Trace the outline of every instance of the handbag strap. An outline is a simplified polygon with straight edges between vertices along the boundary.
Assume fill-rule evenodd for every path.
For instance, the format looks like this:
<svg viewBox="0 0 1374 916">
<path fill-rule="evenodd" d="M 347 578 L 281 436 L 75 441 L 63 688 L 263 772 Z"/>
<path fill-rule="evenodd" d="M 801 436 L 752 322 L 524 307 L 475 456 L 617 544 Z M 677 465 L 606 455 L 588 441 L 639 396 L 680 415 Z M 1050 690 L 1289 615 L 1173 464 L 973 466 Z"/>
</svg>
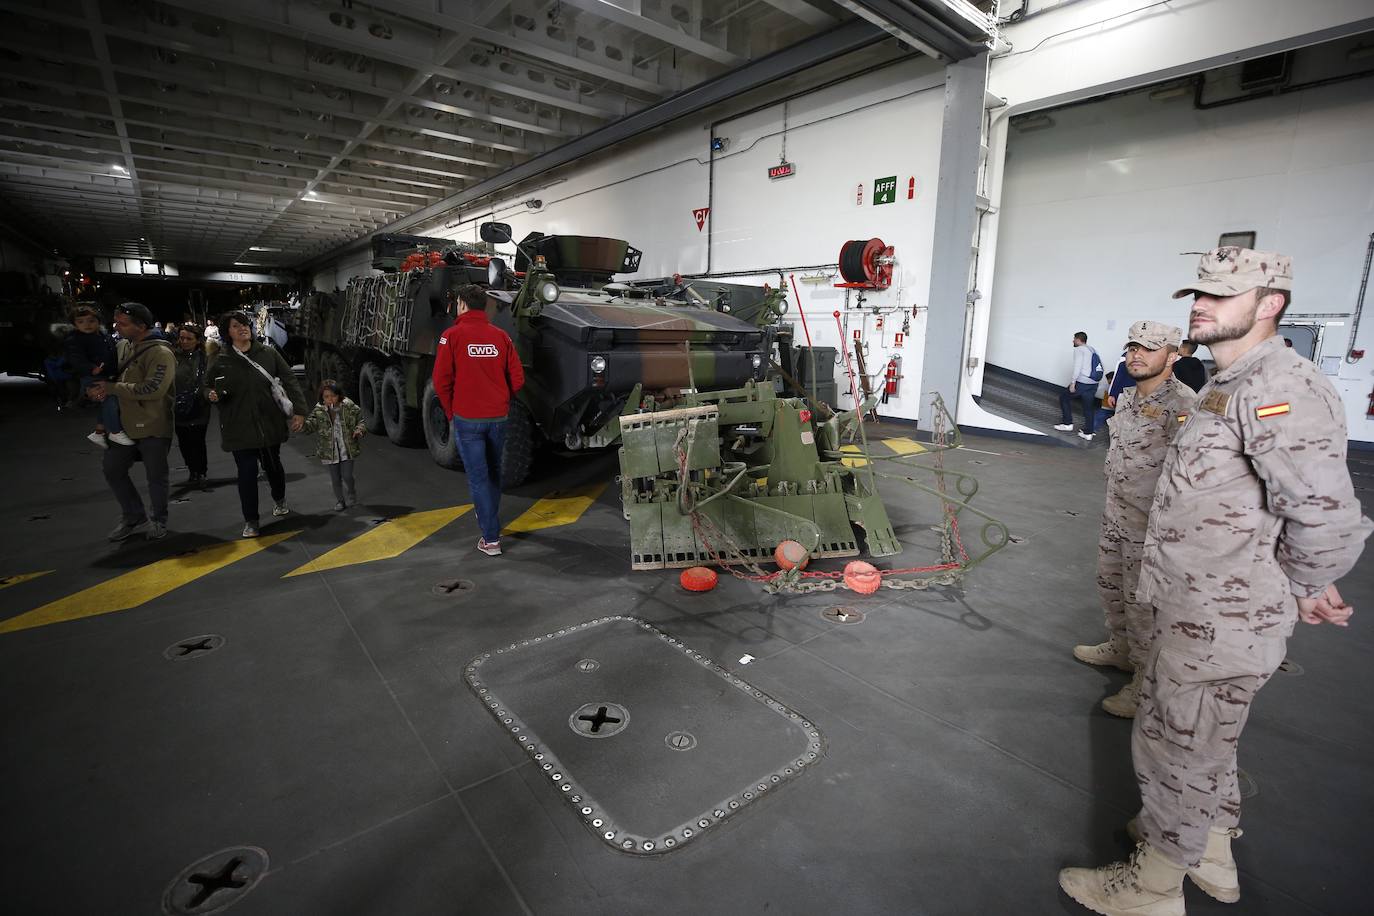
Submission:
<svg viewBox="0 0 1374 916">
<path fill-rule="evenodd" d="M 262 366 L 242 352 L 231 346 L 232 350 L 249 363 L 272 385 L 279 381 Z"/>
</svg>

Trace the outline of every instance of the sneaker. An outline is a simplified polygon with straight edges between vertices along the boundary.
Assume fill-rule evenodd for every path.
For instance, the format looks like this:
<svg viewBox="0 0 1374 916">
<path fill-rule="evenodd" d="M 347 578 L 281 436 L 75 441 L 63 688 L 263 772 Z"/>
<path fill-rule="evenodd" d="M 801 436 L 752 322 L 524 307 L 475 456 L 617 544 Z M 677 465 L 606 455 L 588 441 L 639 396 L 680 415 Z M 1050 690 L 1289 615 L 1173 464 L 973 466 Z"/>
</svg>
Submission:
<svg viewBox="0 0 1374 916">
<path fill-rule="evenodd" d="M 340 500 L 335 503 L 333 507 L 333 511 L 343 511 L 346 507 L 344 501 Z"/>
<path fill-rule="evenodd" d="M 1079 645 L 1074 647 L 1073 652 L 1074 657 L 1086 663 L 1099 666 L 1111 666 L 1127 672 L 1135 672 L 1129 660 L 1129 649 L 1123 637 L 1095 645 Z"/>
<path fill-rule="evenodd" d="M 290 510 L 284 500 L 275 504 L 272 513 L 274 516 L 281 517 L 289 514 Z"/>
<path fill-rule="evenodd" d="M 135 444 L 134 440 L 122 431 L 108 434 L 109 441 L 123 446 L 132 446 Z"/>
<path fill-rule="evenodd" d="M 1074 428 L 1073 424 L 1055 424 L 1053 428 L 1056 430 L 1065 432 L 1072 431 Z"/>
<path fill-rule="evenodd" d="M 89 441 L 101 448 L 106 449 L 108 448 L 108 443 L 104 434 L 95 430 L 86 437 Z"/>
<path fill-rule="evenodd" d="M 242 531 L 242 538 L 254 538 L 259 536 L 259 529 L 256 523 L 246 523 Z"/>
<path fill-rule="evenodd" d="M 477 545 L 477 549 L 481 552 L 489 556 L 499 556 L 502 552 L 500 547 L 499 540 L 491 542 L 487 542 L 484 538 L 479 538 Z"/>
<path fill-rule="evenodd" d="M 108 535 L 108 539 L 113 542 L 122 542 L 135 533 L 141 530 L 148 520 L 145 518 L 136 522 L 130 523 L 122 520 Z"/>
<path fill-rule="evenodd" d="M 146 534 L 147 540 L 157 540 L 166 536 L 168 532 L 165 523 L 154 520 L 152 521 Z"/>
<path fill-rule="evenodd" d="M 1095 434 L 1093 433 L 1086 433 L 1079 431 L 1078 436 L 1086 441 L 1093 441 Z"/>
</svg>

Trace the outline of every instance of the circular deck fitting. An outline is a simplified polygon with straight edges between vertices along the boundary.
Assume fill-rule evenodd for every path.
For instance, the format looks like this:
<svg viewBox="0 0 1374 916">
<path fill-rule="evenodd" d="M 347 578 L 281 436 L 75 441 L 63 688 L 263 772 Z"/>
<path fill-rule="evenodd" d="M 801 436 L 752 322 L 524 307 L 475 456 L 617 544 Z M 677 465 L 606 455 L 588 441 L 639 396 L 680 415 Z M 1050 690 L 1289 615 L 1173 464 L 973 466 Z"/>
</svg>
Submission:
<svg viewBox="0 0 1374 916">
<path fill-rule="evenodd" d="M 475 586 L 472 581 L 464 579 L 448 579 L 435 584 L 431 589 L 432 594 L 442 597 L 460 599 L 471 595 L 475 590 Z"/>
<path fill-rule="evenodd" d="M 629 716 L 627 711 L 620 705 L 608 702 L 583 704 L 569 716 L 569 725 L 573 732 L 582 737 L 593 738 L 604 738 L 613 736 L 624 730 L 628 724 Z"/>
<path fill-rule="evenodd" d="M 863 612 L 851 606 L 837 606 L 823 610 L 820 616 L 831 622 L 845 624 L 856 624 L 862 622 L 865 616 Z"/>
<path fill-rule="evenodd" d="M 665 744 L 671 749 L 677 751 L 687 751 L 696 747 L 697 743 L 697 739 L 689 733 L 681 731 L 673 731 L 665 737 Z"/>
<path fill-rule="evenodd" d="M 240 846 L 225 849 L 211 854 L 186 867 L 171 883 L 163 893 L 162 910 L 170 916 L 198 916 L 222 911 L 238 901 L 255 887 L 268 868 L 268 855 L 262 848 L 248 846 Z"/>
<path fill-rule="evenodd" d="M 1250 775 L 1242 769 L 1238 769 L 1237 774 L 1238 791 L 1241 798 L 1246 799 L 1253 797 L 1259 793 L 1259 789 L 1258 785 Z"/>
<path fill-rule="evenodd" d="M 163 653 L 164 658 L 174 661 L 181 661 L 203 657 L 224 645 L 225 637 L 215 634 L 206 634 L 181 640 L 167 647 Z"/>
<path fill-rule="evenodd" d="M 576 668 L 581 672 L 586 673 L 590 673 L 596 670 L 600 667 L 600 663 L 596 660 L 591 658 L 585 658 L 576 663 Z"/>
</svg>

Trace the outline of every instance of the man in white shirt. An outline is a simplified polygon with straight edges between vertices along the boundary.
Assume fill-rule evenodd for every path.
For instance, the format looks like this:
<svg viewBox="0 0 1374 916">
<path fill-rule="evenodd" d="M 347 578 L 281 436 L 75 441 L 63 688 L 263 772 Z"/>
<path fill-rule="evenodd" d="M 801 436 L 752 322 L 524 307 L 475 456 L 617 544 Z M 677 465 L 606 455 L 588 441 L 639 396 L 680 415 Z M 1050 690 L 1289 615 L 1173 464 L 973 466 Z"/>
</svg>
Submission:
<svg viewBox="0 0 1374 916">
<path fill-rule="evenodd" d="M 1072 404 L 1075 400 L 1081 403 L 1084 414 L 1084 425 L 1078 436 L 1088 442 L 1094 439 L 1097 399 L 1096 395 L 1098 383 L 1102 376 L 1101 362 L 1095 350 L 1087 344 L 1087 332 L 1079 331 L 1073 337 L 1074 356 L 1071 381 L 1059 395 L 1063 423 L 1055 425 L 1056 430 L 1068 432 L 1073 430 Z"/>
</svg>

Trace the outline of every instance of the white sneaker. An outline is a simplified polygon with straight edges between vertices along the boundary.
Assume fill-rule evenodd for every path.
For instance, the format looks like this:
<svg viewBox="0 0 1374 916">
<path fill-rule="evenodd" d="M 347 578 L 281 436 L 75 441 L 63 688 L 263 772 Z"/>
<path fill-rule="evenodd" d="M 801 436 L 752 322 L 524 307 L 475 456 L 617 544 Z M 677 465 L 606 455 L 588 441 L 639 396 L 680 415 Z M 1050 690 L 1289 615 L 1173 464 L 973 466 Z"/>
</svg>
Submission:
<svg viewBox="0 0 1374 916">
<path fill-rule="evenodd" d="M 289 515 L 290 510 L 284 501 L 275 504 L 272 514 L 278 517 Z"/>
<path fill-rule="evenodd" d="M 94 444 L 103 449 L 108 449 L 108 443 L 104 434 L 97 431 L 92 431 L 86 438 Z"/>
<path fill-rule="evenodd" d="M 1055 424 L 1053 428 L 1056 430 L 1065 432 L 1072 431 L 1074 428 L 1073 424 Z"/>
<path fill-rule="evenodd" d="M 109 441 L 124 446 L 132 446 L 135 444 L 134 440 L 125 433 L 121 432 L 110 433 L 108 436 Z"/>
<path fill-rule="evenodd" d="M 252 523 L 246 523 L 242 531 L 242 538 L 255 538 L 259 536 L 259 529 L 257 525 Z"/>
<path fill-rule="evenodd" d="M 1091 433 L 1086 433 L 1079 431 L 1078 436 L 1086 441 L 1092 441 L 1095 434 Z"/>
</svg>

